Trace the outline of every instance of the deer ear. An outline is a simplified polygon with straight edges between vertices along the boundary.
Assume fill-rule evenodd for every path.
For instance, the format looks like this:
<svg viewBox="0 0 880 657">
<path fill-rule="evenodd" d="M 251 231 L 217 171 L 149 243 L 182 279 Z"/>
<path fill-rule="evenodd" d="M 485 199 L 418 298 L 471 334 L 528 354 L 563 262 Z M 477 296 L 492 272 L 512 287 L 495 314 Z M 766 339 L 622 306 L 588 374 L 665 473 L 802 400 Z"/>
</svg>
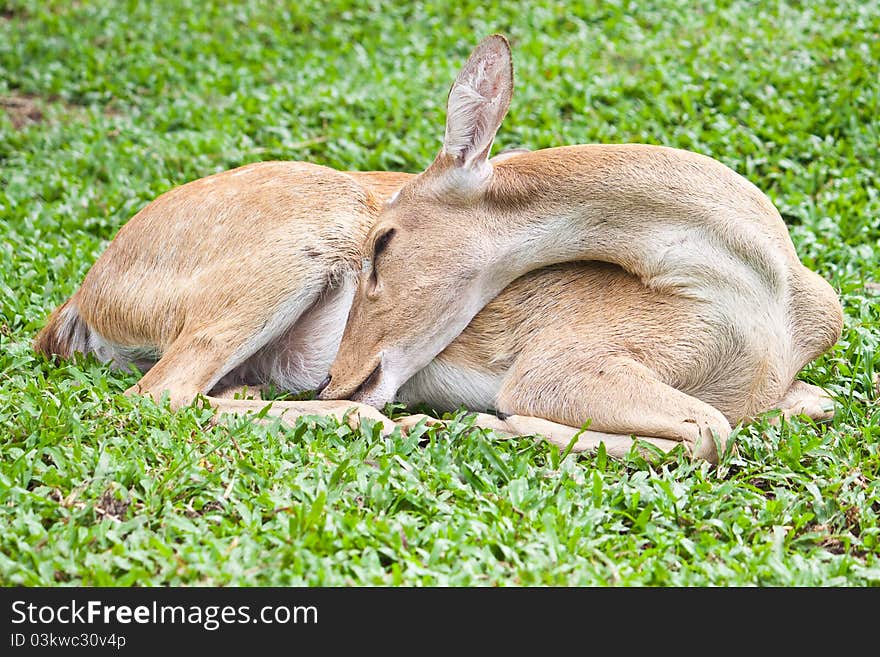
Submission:
<svg viewBox="0 0 880 657">
<path fill-rule="evenodd" d="M 510 47 L 505 37 L 495 34 L 486 38 L 475 48 L 453 84 L 448 97 L 446 127 L 443 151 L 452 158 L 457 167 L 478 168 L 487 162 L 492 143 L 510 104 L 513 86 L 513 69 Z"/>
</svg>

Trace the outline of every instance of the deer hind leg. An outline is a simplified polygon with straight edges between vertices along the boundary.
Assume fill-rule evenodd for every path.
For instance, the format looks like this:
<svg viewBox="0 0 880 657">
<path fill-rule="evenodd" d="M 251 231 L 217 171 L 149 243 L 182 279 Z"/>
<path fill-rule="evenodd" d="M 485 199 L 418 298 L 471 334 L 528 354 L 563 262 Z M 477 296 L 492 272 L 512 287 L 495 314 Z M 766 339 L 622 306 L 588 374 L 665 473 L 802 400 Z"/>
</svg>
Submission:
<svg viewBox="0 0 880 657">
<path fill-rule="evenodd" d="M 190 404 L 197 395 L 206 393 L 224 374 L 224 368 L 234 352 L 234 342 L 215 339 L 206 333 L 180 335 L 163 354 L 156 364 L 136 383 L 125 392 L 126 395 L 144 395 L 152 397 L 157 403 L 166 392 L 170 400 L 172 409 L 176 410 Z"/>
<path fill-rule="evenodd" d="M 834 415 L 834 401 L 826 391 L 819 387 L 805 382 L 796 380 L 792 384 L 784 396 L 777 402 L 776 407 L 784 418 L 789 418 L 799 415 L 805 415 L 815 421 L 820 422 L 830 420 Z"/>
<path fill-rule="evenodd" d="M 242 298 L 240 305 L 227 307 L 222 318 L 205 318 L 196 325 L 185 328 L 164 352 L 156 364 L 135 384 L 125 393 L 147 395 L 158 401 L 167 391 L 173 409 L 189 405 L 198 394 L 209 394 L 215 385 L 228 386 L 223 378 L 299 320 L 318 297 L 322 285 L 305 280 L 290 295 L 274 289 L 269 285 L 264 286 L 268 295 L 285 300 L 269 313 Z M 256 280 L 253 284 L 258 288 L 263 281 Z M 236 317 L 241 321 L 231 322 L 229 318 Z M 203 300 L 201 305 L 207 305 L 208 301 Z"/>
<path fill-rule="evenodd" d="M 550 431 L 552 442 L 568 442 L 577 430 L 559 430 L 559 426 L 576 427 L 590 421 L 589 430 L 582 433 L 576 448 L 590 449 L 604 441 L 609 454 L 620 456 L 629 450 L 633 436 L 667 450 L 680 443 L 695 457 L 717 463 L 716 438 L 723 451 L 732 428 L 727 420 L 716 408 L 662 382 L 653 371 L 627 356 L 591 356 L 588 352 L 572 363 L 570 353 L 557 359 L 545 353 L 518 359 L 498 396 L 498 409 L 509 416 L 504 421 L 509 429 L 525 433 Z"/>
</svg>

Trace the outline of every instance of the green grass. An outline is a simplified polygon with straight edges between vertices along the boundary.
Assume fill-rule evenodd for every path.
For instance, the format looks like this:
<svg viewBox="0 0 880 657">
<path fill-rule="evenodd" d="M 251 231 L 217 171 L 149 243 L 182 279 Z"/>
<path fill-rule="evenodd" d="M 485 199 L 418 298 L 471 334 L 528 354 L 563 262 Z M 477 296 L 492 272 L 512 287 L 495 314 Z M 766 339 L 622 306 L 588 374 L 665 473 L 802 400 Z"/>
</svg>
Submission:
<svg viewBox="0 0 880 657">
<path fill-rule="evenodd" d="M 358 3 L 335 0 L 277 3 L 0 1 L 0 342 L 0 583 L 7 585 L 299 584 L 514 585 L 549 584 L 693 585 L 880 585 L 880 427 L 875 380 L 880 368 L 880 191 L 877 168 L 880 134 L 880 4 L 853 0 L 814 2 L 527 2 Z M 765 418 L 738 431 L 738 452 L 716 468 L 688 461 L 682 454 L 612 461 L 599 454 L 575 456 L 529 440 L 493 441 L 457 420 L 447 430 L 381 438 L 369 425 L 356 432 L 326 420 L 309 420 L 290 430 L 238 421 L 215 427 L 200 406 L 176 413 L 120 393 L 136 379 L 87 359 L 55 366 L 34 356 L 29 343 L 51 309 L 72 293 L 119 227 L 147 201 L 178 184 L 251 161 L 298 158 L 342 168 L 422 170 L 440 146 L 446 92 L 459 66 L 478 39 L 496 30 L 511 37 L 517 75 L 513 106 L 498 138 L 499 147 L 637 141 L 688 148 L 719 158 L 765 190 L 783 213 L 803 262 L 827 278 L 841 294 L 847 321 L 840 344 L 804 371 L 803 379 L 828 387 L 838 401 L 838 415 L 828 427 L 797 420 L 774 428 Z"/>
</svg>

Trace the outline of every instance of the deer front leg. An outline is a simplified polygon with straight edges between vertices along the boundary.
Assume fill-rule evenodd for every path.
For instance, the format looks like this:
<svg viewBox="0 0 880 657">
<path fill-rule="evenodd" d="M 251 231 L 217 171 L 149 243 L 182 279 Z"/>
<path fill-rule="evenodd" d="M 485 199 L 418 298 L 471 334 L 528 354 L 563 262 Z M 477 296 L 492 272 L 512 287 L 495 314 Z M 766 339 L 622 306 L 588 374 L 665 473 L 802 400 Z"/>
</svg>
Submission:
<svg viewBox="0 0 880 657">
<path fill-rule="evenodd" d="M 301 401 L 264 401 L 245 399 L 234 399 L 211 397 L 205 397 L 216 411 L 215 422 L 221 421 L 223 415 L 231 415 L 240 416 L 259 413 L 266 409 L 266 417 L 276 418 L 288 426 L 294 426 L 298 418 L 308 416 L 327 416 L 336 418 L 340 423 L 346 423 L 353 429 L 359 428 L 361 419 L 372 419 L 381 425 L 383 436 L 392 433 L 395 427 L 395 423 L 372 406 L 357 402 L 344 400 L 326 401 L 309 400 Z"/>
<path fill-rule="evenodd" d="M 731 429 L 729 422 L 717 409 L 660 381 L 651 370 L 627 356 L 601 357 L 581 352 L 573 363 L 571 351 L 559 354 L 545 353 L 520 358 L 512 369 L 498 397 L 498 409 L 514 416 L 530 416 L 528 421 L 508 417 L 505 422 L 524 422 L 522 429 L 536 427 L 535 417 L 572 427 L 590 422 L 590 430 L 582 435 L 586 446 L 602 440 L 610 451 L 628 447 L 625 436 L 639 436 L 664 448 L 672 442 L 682 443 L 694 457 L 717 463 L 716 439 L 723 452 Z"/>
<path fill-rule="evenodd" d="M 554 422 L 538 417 L 518 415 L 506 416 L 502 418 L 487 413 L 474 413 L 474 427 L 491 430 L 495 436 L 502 439 L 535 436 L 557 446 L 561 449 L 567 449 L 573 437 L 578 436 L 571 451 L 577 453 L 597 450 L 603 442 L 609 455 L 616 458 L 623 458 L 627 455 L 636 439 L 653 445 L 668 453 L 681 442 L 654 437 L 614 434 L 582 429 Z M 430 426 L 445 426 L 447 421 L 419 414 L 399 418 L 396 422 L 403 432 L 410 432 L 422 419 Z"/>
</svg>

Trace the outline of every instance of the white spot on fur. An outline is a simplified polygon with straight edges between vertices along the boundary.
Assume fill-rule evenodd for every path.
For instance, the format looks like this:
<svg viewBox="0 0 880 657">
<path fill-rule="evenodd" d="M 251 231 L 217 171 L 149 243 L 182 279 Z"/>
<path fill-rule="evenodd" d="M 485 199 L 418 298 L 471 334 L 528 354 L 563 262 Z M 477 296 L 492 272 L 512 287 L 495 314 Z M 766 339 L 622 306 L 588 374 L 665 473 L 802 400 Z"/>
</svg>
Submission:
<svg viewBox="0 0 880 657">
<path fill-rule="evenodd" d="M 531 152 L 530 150 L 525 148 L 514 148 L 503 151 L 490 159 L 493 164 L 497 164 L 522 154 Z"/>
<path fill-rule="evenodd" d="M 356 288 L 356 280 L 348 279 L 338 286 L 329 290 L 301 315 L 288 330 L 245 363 L 236 375 L 243 379 L 254 378 L 259 382 L 269 381 L 282 389 L 295 392 L 315 389 L 326 376 L 337 352 Z"/>
<path fill-rule="evenodd" d="M 232 371 L 257 352 L 287 331 L 294 322 L 298 322 L 307 309 L 318 299 L 319 291 L 314 283 L 304 282 L 303 286 L 297 290 L 286 300 L 281 304 L 272 316 L 264 325 L 261 331 L 246 342 L 238 347 L 207 387 L 210 390 L 225 374 Z"/>
<path fill-rule="evenodd" d="M 142 371 L 149 369 L 160 357 L 158 349 L 154 346 L 147 345 L 135 346 L 125 346 L 114 343 L 106 339 L 95 331 L 93 329 L 89 335 L 88 346 L 89 352 L 93 353 L 97 359 L 108 364 L 114 369 L 128 370 L 132 364 Z"/>
<path fill-rule="evenodd" d="M 433 194 L 439 197 L 450 195 L 462 197 L 479 193 L 490 180 L 494 170 L 490 163 L 485 161 L 471 167 L 458 167 L 447 170 L 442 175 L 433 177 L 430 181 L 430 189 Z"/>
<path fill-rule="evenodd" d="M 506 373 L 493 374 L 456 366 L 450 362 L 439 359 L 435 359 L 406 382 L 396 396 L 401 401 L 408 404 L 424 402 L 439 411 L 454 411 L 462 405 L 469 409 L 480 411 L 494 408 L 497 396 Z"/>
</svg>

